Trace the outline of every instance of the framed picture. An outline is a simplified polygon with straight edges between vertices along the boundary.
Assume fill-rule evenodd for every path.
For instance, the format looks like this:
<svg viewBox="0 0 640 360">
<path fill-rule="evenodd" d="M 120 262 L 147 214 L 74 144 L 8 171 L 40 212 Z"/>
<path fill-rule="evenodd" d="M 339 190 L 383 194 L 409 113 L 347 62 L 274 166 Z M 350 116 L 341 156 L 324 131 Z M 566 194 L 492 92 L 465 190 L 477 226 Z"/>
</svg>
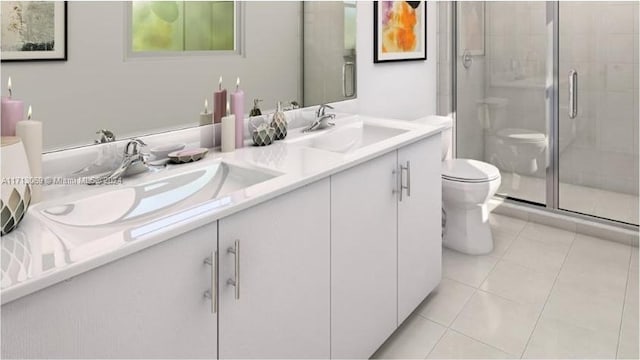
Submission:
<svg viewBox="0 0 640 360">
<path fill-rule="evenodd" d="M 67 3 L 60 1 L 2 1 L 0 11 L 2 28 L 0 46 L 2 62 L 13 61 L 35 61 L 52 60 L 63 61 L 67 59 Z"/>
<path fill-rule="evenodd" d="M 397 61 L 427 60 L 426 48 L 426 36 L 427 22 L 426 1 L 374 1 L 374 63 Z"/>
<path fill-rule="evenodd" d="M 460 24 L 458 43 L 459 45 L 458 54 L 467 53 L 471 55 L 484 55 L 485 51 L 485 5 L 484 1 L 460 1 L 458 4 L 458 24 Z"/>
</svg>

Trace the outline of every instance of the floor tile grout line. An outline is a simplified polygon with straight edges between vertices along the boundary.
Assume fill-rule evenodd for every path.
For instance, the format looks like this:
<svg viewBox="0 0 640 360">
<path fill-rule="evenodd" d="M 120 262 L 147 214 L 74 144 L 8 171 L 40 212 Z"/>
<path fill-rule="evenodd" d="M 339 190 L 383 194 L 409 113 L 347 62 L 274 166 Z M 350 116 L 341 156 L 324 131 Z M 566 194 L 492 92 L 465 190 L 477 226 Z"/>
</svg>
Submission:
<svg viewBox="0 0 640 360">
<path fill-rule="evenodd" d="M 511 241 L 505 250 L 500 257 L 500 260 L 502 260 L 512 246 L 515 241 L 520 237 L 520 235 L 524 230 L 530 222 L 529 220 L 522 220 L 526 222 L 525 223 L 521 228 L 520 230 L 516 232 L 515 236 Z"/>
<path fill-rule="evenodd" d="M 478 339 L 476 339 L 472 337 L 454 329 L 450 329 L 451 331 L 459 334 L 463 336 L 473 340 L 499 351 L 504 353 L 508 355 L 513 355 L 504 350 Z"/>
<path fill-rule="evenodd" d="M 474 296 L 477 293 L 478 289 L 474 287 L 474 290 L 470 297 L 467 299 L 454 318 L 451 322 L 446 328 L 445 331 L 435 344 L 434 346 L 425 357 L 425 359 L 429 357 L 429 356 L 438 345 L 439 343 L 442 339 L 447 330 L 451 329 L 452 331 L 456 331 L 450 327 L 455 323 L 455 322 L 464 309 Z"/>
<path fill-rule="evenodd" d="M 464 285 L 472 287 L 474 290 L 473 294 L 467 300 L 455 317 L 451 323 L 447 328 L 479 342 L 492 347 L 495 348 L 495 347 L 485 343 L 482 341 L 473 337 L 458 331 L 457 331 L 451 327 L 456 321 L 469 303 L 478 292 L 482 292 L 490 295 L 495 296 L 501 299 L 521 305 L 526 306 L 516 301 L 502 297 L 500 295 L 485 291 L 480 288 L 482 285 L 491 274 L 494 270 L 497 265 L 503 258 L 506 253 L 516 240 L 519 239 L 521 234 L 528 225 L 533 222 L 524 219 L 525 223 L 522 227 L 517 233 L 516 237 L 514 238 L 509 246 L 502 255 L 499 257 L 488 255 L 497 259 L 497 260 L 487 274 L 482 280 L 478 286 L 472 286 L 468 284 L 463 283 L 454 279 L 446 278 L 448 279 Z M 519 357 L 521 359 L 529 343 L 532 334 L 542 313 L 550 295 L 552 291 L 550 291 L 544 304 L 541 309 L 533 329 L 530 334 L 526 344 L 522 352 Z M 569 249 L 565 255 L 565 257 L 563 260 L 563 264 L 566 259 L 575 239 L 575 232 L 573 232 L 573 238 Z M 562 267 L 562 265 L 557 273 L 553 283 L 552 290 L 555 285 L 556 281 Z M 436 344 L 432 350 L 427 354 L 427 358 L 431 354 L 442 338 L 442 336 Z M 497 349 L 509 355 L 513 355 L 506 351 L 498 348 Z"/>
<path fill-rule="evenodd" d="M 520 303 L 510 299 L 505 298 L 499 295 L 488 292 L 478 288 L 476 288 L 474 292 L 465 303 L 454 319 L 452 320 L 451 325 L 447 326 L 447 329 L 462 335 L 476 341 L 505 353 L 509 355 L 513 355 L 506 350 L 487 343 L 480 339 L 478 339 L 461 331 L 452 328 L 453 325 L 465 308 L 474 296 L 479 293 L 484 293 L 488 295 L 494 296 L 506 301 L 515 303 L 516 304 L 526 306 Z M 433 320 L 428 319 L 428 320 L 441 324 Z M 433 351 L 433 349 L 427 356 Z"/>
<path fill-rule="evenodd" d="M 520 358 L 523 358 L 524 354 L 529 346 L 531 339 L 537 327 L 539 322 L 551 296 L 556 285 L 561 272 L 570 253 L 572 249 L 576 239 L 576 233 L 574 232 L 572 241 L 568 251 L 565 255 L 563 261 L 557 274 L 554 280 L 553 284 L 541 309 L 537 319 L 527 341 L 523 350 L 521 354 L 520 353 Z"/>
<path fill-rule="evenodd" d="M 455 279 L 444 276 L 443 275 L 443 279 L 444 279 L 455 282 L 455 283 L 469 287 L 470 287 L 475 290 L 479 288 L 478 287 L 465 283 Z"/>
<path fill-rule="evenodd" d="M 449 326 L 439 321 L 429 318 L 423 314 L 418 312 L 416 314 L 426 320 L 433 322 L 446 328 Z"/>
<path fill-rule="evenodd" d="M 625 289 L 623 301 L 623 305 L 622 310 L 620 316 L 620 323 L 618 332 L 618 336 L 616 346 L 616 359 L 618 358 L 621 338 L 622 332 L 622 328 L 624 320 L 624 312 L 627 305 L 626 298 L 627 300 L 627 293 L 629 290 L 629 281 L 631 269 L 631 265 L 633 256 L 633 252 L 630 252 L 628 268 L 627 269 L 627 275 L 625 285 Z M 631 246 L 631 251 L 633 248 Z"/>
<path fill-rule="evenodd" d="M 445 329 L 433 346 L 427 353 L 423 358 L 423 359 L 427 359 L 429 356 L 437 346 L 444 336 L 449 328 L 447 327 L 445 327 Z"/>
</svg>

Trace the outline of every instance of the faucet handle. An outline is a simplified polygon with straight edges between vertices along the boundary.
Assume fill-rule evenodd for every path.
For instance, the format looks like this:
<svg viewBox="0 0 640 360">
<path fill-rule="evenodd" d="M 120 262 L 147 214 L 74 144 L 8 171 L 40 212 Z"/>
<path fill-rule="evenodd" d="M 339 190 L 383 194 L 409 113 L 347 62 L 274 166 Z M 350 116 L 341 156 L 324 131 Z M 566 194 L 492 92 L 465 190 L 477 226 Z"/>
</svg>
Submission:
<svg viewBox="0 0 640 360">
<path fill-rule="evenodd" d="M 326 104 L 320 104 L 316 114 L 317 119 L 318 118 L 325 115 L 326 108 L 333 109 L 334 109 L 334 107 L 330 105 Z"/>
<path fill-rule="evenodd" d="M 135 138 L 129 141 L 125 147 L 125 151 L 124 152 L 125 156 L 132 155 L 139 155 L 138 146 L 146 146 L 146 143 L 139 139 Z M 132 150 L 130 153 L 130 149 Z"/>
</svg>

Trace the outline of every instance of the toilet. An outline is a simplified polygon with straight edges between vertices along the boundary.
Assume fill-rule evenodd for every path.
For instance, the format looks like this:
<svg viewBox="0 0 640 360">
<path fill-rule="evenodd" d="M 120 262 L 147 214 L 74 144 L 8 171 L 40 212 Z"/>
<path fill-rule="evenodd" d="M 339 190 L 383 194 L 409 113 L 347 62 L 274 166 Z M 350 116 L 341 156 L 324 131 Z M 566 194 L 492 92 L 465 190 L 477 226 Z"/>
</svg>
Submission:
<svg viewBox="0 0 640 360">
<path fill-rule="evenodd" d="M 545 164 L 538 165 L 540 156 L 544 153 L 547 147 L 547 138 L 544 134 L 531 130 L 515 128 L 507 128 L 497 131 L 498 156 L 508 171 L 520 174 L 530 175 L 536 173 L 539 168 L 544 168 Z"/>
<path fill-rule="evenodd" d="M 485 254 L 493 251 L 493 240 L 488 218 L 489 214 L 487 203 L 497 191 L 501 182 L 501 177 L 498 168 L 488 163 L 470 159 L 452 159 L 452 121 L 449 117 L 437 116 L 430 116 L 415 121 L 425 124 L 446 127 L 442 132 L 442 184 L 444 225 L 443 238 L 443 246 L 467 254 Z"/>
<path fill-rule="evenodd" d="M 508 99 L 491 97 L 477 101 L 478 118 L 484 129 L 484 160 L 489 162 L 508 172 L 526 175 L 532 175 L 546 167 L 544 154 L 547 147 L 547 137 L 544 133 L 527 129 L 509 126 L 507 119 L 507 113 Z"/>
</svg>

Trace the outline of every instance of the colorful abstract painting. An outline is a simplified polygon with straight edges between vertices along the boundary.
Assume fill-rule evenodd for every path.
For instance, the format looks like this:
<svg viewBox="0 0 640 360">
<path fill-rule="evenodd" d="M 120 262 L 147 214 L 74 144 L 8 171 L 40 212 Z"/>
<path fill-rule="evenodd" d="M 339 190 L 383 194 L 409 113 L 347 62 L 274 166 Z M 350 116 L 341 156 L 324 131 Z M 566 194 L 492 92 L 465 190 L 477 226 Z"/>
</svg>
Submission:
<svg viewBox="0 0 640 360">
<path fill-rule="evenodd" d="M 374 62 L 417 60 L 426 60 L 426 1 L 374 1 Z"/>
<path fill-rule="evenodd" d="M 0 10 L 1 18 L 1 39 L 0 46 L 2 54 L 2 61 L 47 60 L 66 60 L 66 3 L 59 1 L 2 1 Z"/>
</svg>

